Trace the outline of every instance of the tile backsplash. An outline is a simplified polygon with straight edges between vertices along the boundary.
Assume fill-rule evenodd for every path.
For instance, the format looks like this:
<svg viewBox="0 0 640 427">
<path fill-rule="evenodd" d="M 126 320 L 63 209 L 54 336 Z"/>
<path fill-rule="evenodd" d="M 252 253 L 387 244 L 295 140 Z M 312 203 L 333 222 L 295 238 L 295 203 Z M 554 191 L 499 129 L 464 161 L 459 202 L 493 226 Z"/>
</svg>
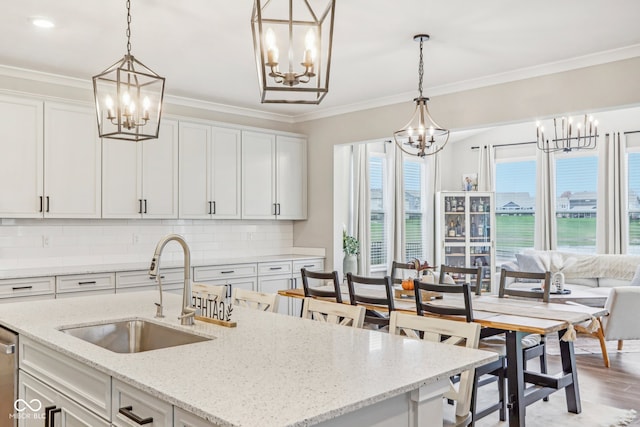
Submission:
<svg viewBox="0 0 640 427">
<path fill-rule="evenodd" d="M 9 219 L 0 219 L 0 269 L 113 263 L 146 262 L 150 260 L 157 243 L 165 234 L 174 233 L 182 235 L 189 244 L 192 261 L 291 253 L 293 245 L 293 221 L 188 220 L 143 220 Z M 163 253 L 163 260 L 182 260 L 182 250 L 178 244 L 169 243 Z"/>
</svg>

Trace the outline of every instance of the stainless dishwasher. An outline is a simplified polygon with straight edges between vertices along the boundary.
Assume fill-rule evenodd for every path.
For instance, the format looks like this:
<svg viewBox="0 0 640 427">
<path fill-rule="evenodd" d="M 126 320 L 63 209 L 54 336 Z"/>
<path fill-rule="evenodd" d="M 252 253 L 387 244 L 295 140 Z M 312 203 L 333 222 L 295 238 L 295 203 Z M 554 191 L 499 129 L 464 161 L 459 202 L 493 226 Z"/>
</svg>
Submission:
<svg viewBox="0 0 640 427">
<path fill-rule="evenodd" d="M 0 426 L 15 426 L 16 422 L 14 407 L 17 397 L 18 388 L 17 381 L 17 347 L 18 334 L 10 330 L 0 327 Z"/>
</svg>

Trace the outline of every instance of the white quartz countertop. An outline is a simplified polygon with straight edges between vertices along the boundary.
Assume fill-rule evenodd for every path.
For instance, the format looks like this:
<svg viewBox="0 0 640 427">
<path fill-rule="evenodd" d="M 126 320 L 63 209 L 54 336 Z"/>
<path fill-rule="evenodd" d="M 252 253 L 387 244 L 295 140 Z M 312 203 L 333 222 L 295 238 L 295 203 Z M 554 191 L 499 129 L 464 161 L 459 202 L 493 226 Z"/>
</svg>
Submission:
<svg viewBox="0 0 640 427">
<path fill-rule="evenodd" d="M 379 332 L 327 324 L 276 314 L 234 307 L 233 318 L 238 324 L 234 329 L 197 321 L 194 326 L 180 326 L 177 317 L 180 311 L 181 295 L 164 294 L 165 319 L 153 319 L 158 292 L 130 293 L 4 304 L 0 312 L 0 324 L 172 404 L 222 426 L 304 426 L 318 423 L 412 390 L 466 369 L 495 360 L 494 353 L 408 339 Z M 126 319 L 141 318 L 215 338 L 210 341 L 132 354 L 114 353 L 59 331 L 60 327 Z"/>
<path fill-rule="evenodd" d="M 50 266 L 27 268 L 12 268 L 0 269 L 0 279 L 13 279 L 33 277 L 55 276 L 83 274 L 102 273 L 121 271 L 125 271 L 148 270 L 150 263 L 152 254 L 149 254 L 149 261 L 138 262 L 93 264 L 83 265 L 74 265 Z M 290 260 L 295 261 L 300 260 L 324 258 L 324 256 L 312 255 L 288 254 L 283 254 L 279 255 L 270 255 L 246 257 L 210 259 L 203 260 L 191 259 L 191 267 L 254 263 L 285 261 Z M 169 261 L 161 260 L 161 265 L 162 269 L 183 267 L 183 261 Z"/>
</svg>

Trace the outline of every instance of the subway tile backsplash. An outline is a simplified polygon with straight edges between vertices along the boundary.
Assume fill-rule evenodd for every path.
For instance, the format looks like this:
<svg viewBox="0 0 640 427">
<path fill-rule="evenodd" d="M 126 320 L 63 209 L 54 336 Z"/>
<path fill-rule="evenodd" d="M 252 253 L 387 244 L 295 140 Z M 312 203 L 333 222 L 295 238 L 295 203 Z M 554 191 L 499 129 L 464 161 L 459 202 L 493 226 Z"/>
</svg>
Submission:
<svg viewBox="0 0 640 427">
<path fill-rule="evenodd" d="M 162 236 L 171 233 L 181 234 L 189 244 L 193 261 L 239 257 L 270 255 L 290 253 L 293 246 L 293 221 L 188 220 L 111 220 L 43 219 L 0 219 L 0 269 L 112 263 L 149 262 L 157 243 Z M 163 260 L 183 260 L 180 245 L 169 243 L 163 253 Z"/>
</svg>

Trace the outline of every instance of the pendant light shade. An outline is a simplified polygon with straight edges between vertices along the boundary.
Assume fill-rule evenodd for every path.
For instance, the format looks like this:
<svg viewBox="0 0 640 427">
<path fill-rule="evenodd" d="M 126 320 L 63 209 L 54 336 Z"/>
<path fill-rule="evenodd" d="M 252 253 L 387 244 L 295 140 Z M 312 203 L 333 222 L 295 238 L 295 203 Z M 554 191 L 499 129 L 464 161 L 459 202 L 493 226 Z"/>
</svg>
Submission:
<svg viewBox="0 0 640 427">
<path fill-rule="evenodd" d="M 435 154 L 442 150 L 449 140 L 450 131 L 437 124 L 430 114 L 427 104 L 429 98 L 423 96 L 422 90 L 423 76 L 423 42 L 429 40 L 429 36 L 425 34 L 414 35 L 414 40 L 420 42 L 419 77 L 419 96 L 414 99 L 416 106 L 413 114 L 409 122 L 401 129 L 394 132 L 394 139 L 399 148 L 406 153 L 414 156 L 423 157 Z"/>
<path fill-rule="evenodd" d="M 130 32 L 130 2 L 127 0 L 127 52 L 123 58 L 99 74 L 93 77 L 94 96 L 100 137 L 106 138 L 136 141 L 158 138 L 161 116 L 165 79 L 154 72 L 136 59 L 131 55 Z"/>
</svg>

